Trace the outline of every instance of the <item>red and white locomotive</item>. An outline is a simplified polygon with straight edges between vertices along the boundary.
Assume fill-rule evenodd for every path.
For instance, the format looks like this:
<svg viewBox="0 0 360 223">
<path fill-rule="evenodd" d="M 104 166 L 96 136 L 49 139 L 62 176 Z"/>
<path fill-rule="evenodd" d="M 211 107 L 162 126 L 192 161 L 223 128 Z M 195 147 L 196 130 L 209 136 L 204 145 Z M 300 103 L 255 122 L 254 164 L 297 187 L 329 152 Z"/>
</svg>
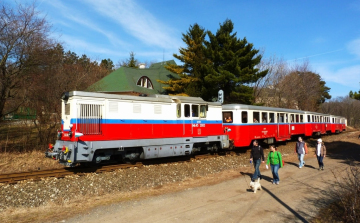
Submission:
<svg viewBox="0 0 360 223">
<path fill-rule="evenodd" d="M 192 154 L 202 149 L 213 150 L 229 148 L 229 142 L 228 135 L 224 134 L 222 122 L 221 104 L 216 102 L 206 102 L 200 98 L 162 95 L 156 95 L 145 97 L 74 91 L 65 93 L 62 98 L 62 119 L 61 130 L 58 134 L 58 139 L 46 154 L 47 157 L 51 157 L 58 160 L 65 165 L 72 166 L 78 163 L 99 162 L 112 159 L 121 160 L 134 160 L 187 155 Z"/>
<path fill-rule="evenodd" d="M 251 145 L 251 142 L 256 139 L 265 143 L 271 144 L 277 141 L 282 141 L 289 140 L 295 136 L 305 136 L 307 137 L 331 133 L 339 133 L 346 130 L 346 119 L 342 117 L 312 112 L 298 110 L 268 107 L 237 104 L 222 105 L 223 113 L 223 124 L 225 128 L 229 130 L 229 137 L 234 143 L 234 147 L 242 147 Z"/>
</svg>

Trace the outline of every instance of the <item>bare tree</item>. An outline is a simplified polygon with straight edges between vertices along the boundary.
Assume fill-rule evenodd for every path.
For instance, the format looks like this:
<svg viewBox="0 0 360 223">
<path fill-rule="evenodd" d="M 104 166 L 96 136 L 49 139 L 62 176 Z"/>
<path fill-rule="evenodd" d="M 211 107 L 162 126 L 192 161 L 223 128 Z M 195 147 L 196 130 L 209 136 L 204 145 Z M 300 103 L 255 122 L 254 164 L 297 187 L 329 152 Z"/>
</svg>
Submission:
<svg viewBox="0 0 360 223">
<path fill-rule="evenodd" d="M 338 97 L 322 104 L 320 108 L 320 112 L 330 114 L 346 117 L 347 119 L 347 123 L 348 125 L 353 127 L 358 128 L 360 127 L 360 101 L 358 100 L 353 99 L 348 96 L 344 97 Z"/>
<path fill-rule="evenodd" d="M 313 111 L 317 111 L 319 105 L 325 101 L 325 99 L 330 99 L 331 97 L 328 93 L 329 88 L 326 87 L 319 74 L 312 72 L 308 61 L 304 61 L 301 63 L 295 63 L 291 65 L 284 61 L 273 56 L 268 59 L 263 59 L 261 64 L 259 65 L 259 69 L 264 70 L 269 70 L 268 74 L 253 85 L 254 93 L 255 103 L 258 104 L 274 107 L 297 109 Z"/>
<path fill-rule="evenodd" d="M 25 6 L 20 4 L 18 4 L 16 8 L 12 8 L 4 3 L 0 3 L 0 58 L 0 119 L 5 115 L 17 110 L 20 105 L 25 102 L 28 91 L 24 86 L 29 86 L 33 82 L 29 75 L 29 71 L 33 66 L 37 66 L 39 62 L 39 56 L 43 50 L 53 46 L 52 41 L 49 37 L 49 29 L 50 27 L 45 18 L 41 18 L 35 8 L 34 4 Z"/>
<path fill-rule="evenodd" d="M 273 107 L 282 107 L 284 94 L 283 90 L 282 81 L 286 76 L 289 72 L 288 64 L 282 59 L 275 57 L 277 56 L 273 56 L 267 59 L 263 58 L 258 66 L 259 70 L 268 70 L 268 74 L 264 77 L 260 79 L 253 85 L 254 93 L 255 104 L 260 104 Z"/>
</svg>

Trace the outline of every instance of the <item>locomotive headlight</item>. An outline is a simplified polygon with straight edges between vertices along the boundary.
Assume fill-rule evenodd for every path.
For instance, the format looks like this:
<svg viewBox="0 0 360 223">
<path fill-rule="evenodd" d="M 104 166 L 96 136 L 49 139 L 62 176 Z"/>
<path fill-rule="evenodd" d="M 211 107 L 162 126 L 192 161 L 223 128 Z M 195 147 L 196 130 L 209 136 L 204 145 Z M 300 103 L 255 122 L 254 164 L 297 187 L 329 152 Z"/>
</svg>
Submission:
<svg viewBox="0 0 360 223">
<path fill-rule="evenodd" d="M 84 135 L 83 134 L 79 132 L 75 132 L 75 137 L 79 137 Z"/>
</svg>

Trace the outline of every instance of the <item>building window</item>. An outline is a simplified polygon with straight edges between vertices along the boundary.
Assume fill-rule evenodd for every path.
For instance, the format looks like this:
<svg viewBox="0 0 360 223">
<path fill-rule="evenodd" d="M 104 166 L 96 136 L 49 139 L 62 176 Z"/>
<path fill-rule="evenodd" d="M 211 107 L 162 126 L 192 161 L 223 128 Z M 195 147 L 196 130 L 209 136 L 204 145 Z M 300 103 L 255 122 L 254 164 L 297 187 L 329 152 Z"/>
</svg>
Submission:
<svg viewBox="0 0 360 223">
<path fill-rule="evenodd" d="M 153 86 L 151 81 L 148 77 L 144 76 L 142 76 L 142 78 L 141 76 L 137 82 L 137 86 L 140 86 L 146 88 L 153 89 Z"/>
</svg>

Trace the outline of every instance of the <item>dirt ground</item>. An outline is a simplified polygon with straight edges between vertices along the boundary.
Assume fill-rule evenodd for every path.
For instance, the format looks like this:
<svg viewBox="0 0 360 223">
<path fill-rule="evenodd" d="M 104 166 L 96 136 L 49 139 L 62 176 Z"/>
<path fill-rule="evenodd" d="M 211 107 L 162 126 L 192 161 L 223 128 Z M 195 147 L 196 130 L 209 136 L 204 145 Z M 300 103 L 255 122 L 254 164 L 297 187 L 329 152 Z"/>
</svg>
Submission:
<svg viewBox="0 0 360 223">
<path fill-rule="evenodd" d="M 302 169 L 298 169 L 298 162 L 294 154 L 289 154 L 285 157 L 286 165 L 279 170 L 280 180 L 280 185 L 273 185 L 271 171 L 265 169 L 263 164 L 261 170 L 264 178 L 261 182 L 262 190 L 254 194 L 248 187 L 253 169 L 246 167 L 235 170 L 231 170 L 198 179 L 194 179 L 153 189 L 153 196 L 139 194 L 136 198 L 97 207 L 92 209 L 88 209 L 85 213 L 62 220 L 64 222 L 198 222 L 307 222 L 312 220 L 318 213 L 320 209 L 325 207 L 330 202 L 328 194 L 335 180 L 334 175 L 339 176 L 344 173 L 348 167 L 349 160 L 360 161 L 360 139 L 358 139 L 359 132 L 349 132 L 334 136 L 323 137 L 328 149 L 328 156 L 324 159 L 325 171 L 319 171 L 317 161 L 312 152 L 305 157 L 306 165 Z"/>
<path fill-rule="evenodd" d="M 300 170 L 297 166 L 297 157 L 294 153 L 295 142 L 289 142 L 278 146 L 287 165 L 279 171 L 281 183 L 273 186 L 271 172 L 262 165 L 261 170 L 264 178 L 261 182 L 263 189 L 255 194 L 248 190 L 249 179 L 255 169 L 248 163 L 249 151 L 243 151 L 234 156 L 222 156 L 214 158 L 182 163 L 151 165 L 141 168 L 102 174 L 92 174 L 74 179 L 47 179 L 37 182 L 25 182 L 14 185 L 3 185 L 0 189 L 0 204 L 4 207 L 0 212 L 0 222 L 123 222 L 127 221 L 136 222 L 217 222 L 221 221 L 236 222 L 268 222 L 269 220 L 297 222 L 305 222 L 310 221 L 318 214 L 319 210 L 331 202 L 328 194 L 335 180 L 334 173 L 344 174 L 350 160 L 360 161 L 360 141 L 358 137 L 360 131 L 349 131 L 344 133 L 321 137 L 328 149 L 328 157 L 324 159 L 326 169 L 318 172 L 316 159 L 312 156 L 316 139 L 305 139 L 309 147 L 310 154 L 305 157 L 306 166 Z M 20 162 L 8 162 L 8 170 L 16 169 L 16 165 L 28 166 L 15 156 L 10 159 Z M 57 202 L 49 202 L 49 193 L 56 189 Z M 40 160 L 37 167 L 42 169 L 46 168 L 47 162 Z M 31 201 L 46 204 L 33 207 Z M 109 193 L 96 193 L 102 190 L 109 189 Z M 17 205 L 21 201 L 27 205 Z M 265 148 L 266 156 L 269 150 Z"/>
</svg>

